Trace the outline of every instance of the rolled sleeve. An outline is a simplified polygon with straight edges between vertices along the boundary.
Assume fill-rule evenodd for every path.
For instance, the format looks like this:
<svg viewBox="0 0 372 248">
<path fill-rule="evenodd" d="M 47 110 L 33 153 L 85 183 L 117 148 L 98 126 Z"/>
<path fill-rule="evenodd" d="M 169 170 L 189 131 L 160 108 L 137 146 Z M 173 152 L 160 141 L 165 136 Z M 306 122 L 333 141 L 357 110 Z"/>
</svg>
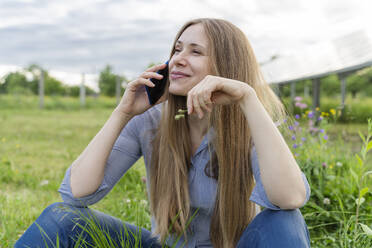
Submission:
<svg viewBox="0 0 372 248">
<path fill-rule="evenodd" d="M 280 210 L 281 208 L 273 204 L 268 198 L 264 188 L 262 182 L 260 174 L 259 165 L 257 154 L 254 146 L 251 151 L 251 160 L 252 168 L 254 176 L 256 183 L 251 195 L 250 200 L 263 207 L 268 208 L 274 210 Z M 310 197 L 310 187 L 305 175 L 302 171 L 302 177 L 305 185 L 306 191 L 306 199 L 302 206 L 300 207 L 302 207 L 306 204 Z"/>
<path fill-rule="evenodd" d="M 84 197 L 79 198 L 75 198 L 72 193 L 70 184 L 71 166 L 67 169 L 63 180 L 58 191 L 61 195 L 63 201 L 69 204 L 82 207 L 94 204 L 100 200 L 111 191 L 114 186 L 127 171 L 142 155 L 141 147 L 138 133 L 142 122 L 137 118 L 140 116 L 136 116 L 129 121 L 123 129 L 114 144 L 105 166 L 104 177 L 98 189 L 93 193 Z"/>
</svg>

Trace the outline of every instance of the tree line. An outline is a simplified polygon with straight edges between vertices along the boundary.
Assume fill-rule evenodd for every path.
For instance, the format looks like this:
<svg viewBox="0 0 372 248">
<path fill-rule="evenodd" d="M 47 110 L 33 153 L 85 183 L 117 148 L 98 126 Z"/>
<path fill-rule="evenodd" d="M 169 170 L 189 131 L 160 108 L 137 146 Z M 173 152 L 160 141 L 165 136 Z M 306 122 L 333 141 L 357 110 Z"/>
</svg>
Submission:
<svg viewBox="0 0 372 248">
<path fill-rule="evenodd" d="M 42 70 L 44 73 L 44 95 L 53 95 L 79 97 L 80 91 L 80 85 L 70 86 L 52 76 L 44 69 L 40 65 L 33 64 L 21 70 L 6 74 L 0 82 L 0 94 L 11 94 L 34 95 L 39 95 L 39 83 Z M 112 66 L 106 65 L 100 73 L 98 82 L 99 90 L 100 90 L 99 94 L 109 96 L 115 96 L 117 79 L 120 82 L 127 82 L 127 79 L 123 76 L 116 75 L 113 71 Z M 97 93 L 91 88 L 85 85 L 85 89 L 86 95 L 97 95 Z M 125 93 L 123 87 L 121 87 L 121 94 Z"/>
<path fill-rule="evenodd" d="M 372 97 L 372 67 L 368 67 L 351 74 L 346 77 L 346 91 L 351 94 L 354 99 L 359 96 Z M 320 79 L 320 91 L 322 95 L 333 97 L 339 96 L 341 92 L 340 81 L 336 74 L 331 74 Z M 312 80 L 303 80 L 296 83 L 296 95 L 302 95 L 306 91 L 306 87 L 309 95 L 312 95 Z M 282 90 L 281 92 L 284 97 L 289 97 L 291 89 L 290 88 L 290 83 L 282 86 Z"/>
<path fill-rule="evenodd" d="M 44 95 L 56 95 L 78 97 L 80 90 L 80 85 L 72 86 L 67 85 L 52 76 L 45 70 L 38 65 L 33 64 L 23 70 L 9 73 L 0 81 L 0 94 L 38 94 L 38 83 L 40 79 L 40 71 L 44 70 Z M 354 99 L 357 95 L 366 96 L 372 96 L 372 67 L 368 67 L 357 72 L 349 75 L 346 80 L 347 84 L 346 88 L 352 95 Z M 100 72 L 98 82 L 100 92 L 99 94 L 113 97 L 116 93 L 116 82 L 128 82 L 127 78 L 113 73 L 113 67 L 107 64 Z M 336 74 L 320 78 L 322 95 L 331 96 L 336 96 L 340 94 L 340 81 Z M 304 80 L 296 83 L 296 94 L 302 94 L 307 89 L 309 95 L 312 95 L 312 84 L 311 80 Z M 290 84 L 280 86 L 282 96 L 290 96 Z M 92 89 L 85 85 L 86 95 L 96 95 L 97 93 Z M 124 88 L 120 86 L 121 96 L 124 92 Z M 155 63 L 150 63 L 147 67 L 151 67 Z M 27 78 L 27 73 L 32 76 Z"/>
</svg>

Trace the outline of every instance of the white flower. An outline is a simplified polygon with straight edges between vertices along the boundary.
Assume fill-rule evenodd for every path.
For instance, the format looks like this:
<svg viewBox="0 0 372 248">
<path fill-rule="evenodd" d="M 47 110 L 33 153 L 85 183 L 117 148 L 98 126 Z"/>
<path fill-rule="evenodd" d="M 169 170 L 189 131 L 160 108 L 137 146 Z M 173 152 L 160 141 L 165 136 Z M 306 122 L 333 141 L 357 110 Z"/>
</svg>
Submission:
<svg viewBox="0 0 372 248">
<path fill-rule="evenodd" d="M 340 162 L 336 162 L 336 166 L 341 167 L 342 167 L 342 163 Z"/>
<path fill-rule="evenodd" d="M 129 203 L 132 201 L 129 199 L 127 199 L 126 202 Z"/>
<path fill-rule="evenodd" d="M 330 203 L 330 199 L 329 198 L 325 198 L 324 197 L 323 202 L 325 205 L 329 205 Z"/>
<path fill-rule="evenodd" d="M 50 184 L 49 183 L 49 181 L 48 180 L 45 180 L 41 181 L 39 185 L 42 186 Z"/>
</svg>

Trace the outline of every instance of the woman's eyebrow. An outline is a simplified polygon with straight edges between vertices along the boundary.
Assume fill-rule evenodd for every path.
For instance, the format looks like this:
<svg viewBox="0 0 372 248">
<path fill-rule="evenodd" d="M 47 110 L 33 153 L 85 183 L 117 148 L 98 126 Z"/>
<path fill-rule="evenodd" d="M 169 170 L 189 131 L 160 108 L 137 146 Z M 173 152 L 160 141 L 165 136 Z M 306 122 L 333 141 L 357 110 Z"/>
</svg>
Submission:
<svg viewBox="0 0 372 248">
<path fill-rule="evenodd" d="M 199 44 L 195 43 L 190 43 L 190 46 L 195 47 L 200 47 L 204 49 L 205 49 L 205 47 Z M 179 44 L 181 44 L 182 46 L 183 42 L 178 40 L 176 43 L 176 45 Z"/>
</svg>

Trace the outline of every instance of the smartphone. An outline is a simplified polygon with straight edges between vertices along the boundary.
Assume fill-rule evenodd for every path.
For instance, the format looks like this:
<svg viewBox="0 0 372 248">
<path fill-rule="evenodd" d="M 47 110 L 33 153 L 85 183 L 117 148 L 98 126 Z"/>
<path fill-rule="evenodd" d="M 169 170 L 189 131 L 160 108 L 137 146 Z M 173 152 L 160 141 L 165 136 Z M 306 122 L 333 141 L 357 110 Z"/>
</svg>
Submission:
<svg viewBox="0 0 372 248">
<path fill-rule="evenodd" d="M 154 105 L 161 97 L 164 93 L 168 76 L 168 60 L 166 63 L 167 66 L 164 69 L 157 71 L 157 73 L 163 75 L 163 78 L 159 80 L 154 78 L 151 78 L 150 81 L 151 81 L 156 85 L 153 87 L 149 87 L 145 85 L 146 90 L 150 104 L 150 105 Z"/>
</svg>

